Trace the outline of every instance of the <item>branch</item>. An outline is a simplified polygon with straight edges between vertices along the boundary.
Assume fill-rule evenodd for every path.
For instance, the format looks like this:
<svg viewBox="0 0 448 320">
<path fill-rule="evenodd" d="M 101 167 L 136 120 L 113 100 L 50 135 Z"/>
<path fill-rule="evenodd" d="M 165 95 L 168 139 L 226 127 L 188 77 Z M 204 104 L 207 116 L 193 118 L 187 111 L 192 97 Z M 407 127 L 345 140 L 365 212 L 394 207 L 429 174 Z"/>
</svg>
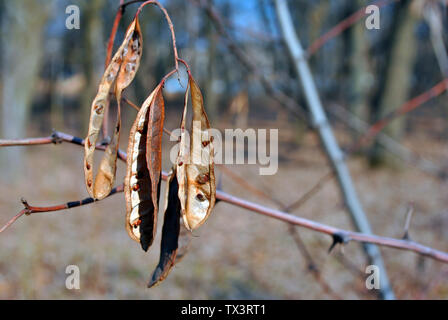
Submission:
<svg viewBox="0 0 448 320">
<path fill-rule="evenodd" d="M 176 39 L 173 24 L 169 15 L 165 8 L 158 1 L 150 0 L 146 1 L 140 5 L 137 11 L 136 16 L 139 15 L 143 8 L 144 7 L 149 4 L 153 4 L 159 7 L 159 8 L 163 13 L 168 24 L 171 33 L 173 50 L 175 63 L 175 68 L 177 72 L 178 68 L 178 60 L 179 60 L 177 48 L 176 43 Z M 144 2 L 142 1 L 131 1 L 127 3 L 126 3 L 121 6 L 123 8 L 127 5 L 132 3 L 139 2 Z"/>
<path fill-rule="evenodd" d="M 288 226 L 288 231 L 295 243 L 300 253 L 305 260 L 306 261 L 307 271 L 309 271 L 325 293 L 336 299 L 341 299 L 327 283 L 322 277 L 320 270 L 310 253 L 296 228 L 290 224 Z M 275 204 L 287 212 L 290 211 L 291 206 L 286 206 L 281 202 L 266 192 L 255 187 L 242 178 L 224 165 L 220 165 L 220 168 L 235 182 L 250 192 L 263 199 L 268 199 Z M 314 196 L 320 188 L 316 186 L 321 184 L 321 178 L 317 184 L 296 201 L 293 205 L 298 207 L 302 205 Z M 330 177 L 332 176 L 330 171 Z"/>
<path fill-rule="evenodd" d="M 311 72 L 306 59 L 306 54 L 302 47 L 295 30 L 286 0 L 275 0 L 277 16 L 286 46 L 302 88 L 310 113 L 314 127 L 318 131 L 320 140 L 329 160 L 332 165 L 338 180 L 339 188 L 342 194 L 351 219 L 354 224 L 356 229 L 366 234 L 372 234 L 371 227 L 355 189 L 341 149 L 338 144 L 324 110 Z M 394 294 L 389 282 L 380 251 L 377 247 L 369 244 L 364 244 L 363 248 L 370 263 L 376 265 L 380 271 L 380 278 L 382 285 L 379 292 L 384 299 L 394 299 Z M 333 246 L 337 243 L 336 237 Z"/>
<path fill-rule="evenodd" d="M 274 87 L 264 74 L 260 72 L 255 63 L 256 59 L 246 54 L 235 42 L 227 31 L 219 14 L 214 9 L 209 1 L 205 0 L 189 0 L 194 4 L 202 8 L 213 24 L 218 33 L 223 39 L 230 52 L 242 66 L 260 82 L 266 92 L 267 96 L 269 96 L 281 106 L 299 119 L 307 119 L 306 115 L 296 101 Z"/>
<path fill-rule="evenodd" d="M 397 109 L 391 112 L 378 121 L 372 125 L 370 127 L 364 135 L 360 138 L 358 143 L 353 146 L 352 150 L 357 150 L 364 146 L 376 136 L 387 125 L 398 116 L 401 116 L 419 107 L 431 99 L 438 96 L 444 92 L 448 89 L 448 77 L 438 83 L 430 89 L 406 102 Z"/>
<path fill-rule="evenodd" d="M 389 152 L 403 161 L 425 173 L 439 179 L 445 178 L 447 175 L 446 170 L 435 164 L 431 161 L 412 150 L 409 149 L 383 132 L 382 131 L 377 134 L 377 141 Z M 330 113 L 344 123 L 349 127 L 354 129 L 362 134 L 366 133 L 369 127 L 369 124 L 361 119 L 338 104 L 333 104 L 328 109 Z M 356 140 L 352 145 L 348 147 L 347 153 L 352 153 L 357 151 L 355 146 Z"/>
<path fill-rule="evenodd" d="M 217 192 L 217 199 L 254 212 L 285 222 L 321 233 L 326 234 L 330 236 L 341 244 L 345 244 L 351 242 L 369 243 L 392 248 L 411 251 L 444 263 L 448 263 L 448 253 L 423 245 L 417 242 L 407 240 L 360 233 L 337 228 L 311 220 L 295 216 L 283 211 L 269 208 L 229 194 L 219 190 Z M 31 139 L 20 139 L 15 141 L 13 145 L 22 146 L 37 144 L 41 145 L 44 140 L 49 144 L 53 143 L 52 136 L 48 137 Z M 63 141 L 76 144 L 83 147 L 83 139 L 64 133 L 56 131 L 53 135 L 55 135 Z M 119 150 L 119 159 L 126 162 L 126 155 L 123 151 Z M 168 173 L 162 171 L 162 177 L 164 181 L 168 178 Z M 5 141 L 12 142 L 12 140 L 0 140 L 0 146 L 6 146 Z"/>
<path fill-rule="evenodd" d="M 366 7 L 363 7 L 357 11 L 331 28 L 330 30 L 321 36 L 312 43 L 307 50 L 307 57 L 311 56 L 315 53 L 326 43 L 333 38 L 337 36 L 350 27 L 366 15 L 365 11 Z M 382 7 L 389 4 L 391 2 L 400 0 L 381 0 L 372 4 L 378 7 Z"/>
<path fill-rule="evenodd" d="M 200 6 L 205 12 L 223 39 L 229 50 L 235 57 L 239 63 L 259 81 L 263 86 L 266 92 L 270 96 L 283 107 L 299 118 L 303 119 L 308 117 L 304 115 L 299 104 L 289 96 L 273 87 L 270 82 L 265 79 L 264 75 L 260 74 L 256 66 L 253 62 L 255 59 L 247 54 L 239 47 L 226 30 L 222 18 L 207 0 L 189 0 L 193 3 Z M 433 164 L 408 150 L 397 142 L 392 141 L 387 136 L 377 141 L 390 152 L 397 155 L 403 160 L 423 171 L 439 178 L 446 176 L 445 171 L 439 168 Z M 341 21 L 340 25 L 344 27 L 336 26 L 332 29 L 340 30 L 341 32 L 351 25 Z M 357 147 L 354 146 L 345 151 L 349 155 L 359 150 L 361 146 Z M 386 1 L 378 1 L 375 5 L 383 6 L 392 1 L 400 1 L 398 0 L 388 0 Z M 426 99 L 422 100 L 414 109 L 424 102 L 426 102 L 437 95 L 429 95 Z M 358 122 L 356 126 L 359 131 L 361 129 L 366 130 L 370 127 L 363 124 L 362 129 Z M 340 33 L 329 30 L 329 34 L 335 36 Z M 415 103 L 417 97 L 404 104 Z M 357 17 L 360 18 L 365 14 L 365 7 L 362 10 L 363 15 Z M 323 35 L 322 38 L 330 39 L 331 37 Z M 333 111 L 333 108 L 329 108 L 329 111 Z M 352 20 L 353 23 L 359 20 Z M 429 92 L 422 94 L 425 96 Z M 380 134 L 379 130 L 376 134 Z"/>
<path fill-rule="evenodd" d="M 116 34 L 118 29 L 119 24 L 123 15 L 125 7 L 123 6 L 124 2 L 124 0 L 120 0 L 120 6 L 117 11 L 114 21 L 112 29 L 108 40 L 107 51 L 105 62 L 105 69 L 106 69 L 110 62 L 112 58 L 112 51 Z"/>
<path fill-rule="evenodd" d="M 334 175 L 333 171 L 329 171 L 324 175 L 301 197 L 297 200 L 283 209 L 286 211 L 292 211 L 300 207 L 301 206 L 314 196 L 318 191 L 322 189 L 323 186 L 326 182 L 331 180 L 334 176 Z"/>
<path fill-rule="evenodd" d="M 34 213 L 41 212 L 51 212 L 64 210 L 89 204 L 101 200 L 96 200 L 90 197 L 81 200 L 77 200 L 68 202 L 63 204 L 52 206 L 42 207 L 30 206 L 26 200 L 22 198 L 21 201 L 25 208 L 22 210 L 10 220 L 0 229 L 0 233 L 4 231 L 8 228 L 17 220 L 23 215 L 30 215 Z M 106 197 L 109 197 L 117 193 L 123 192 L 124 188 L 124 184 L 112 189 L 110 194 Z"/>
</svg>

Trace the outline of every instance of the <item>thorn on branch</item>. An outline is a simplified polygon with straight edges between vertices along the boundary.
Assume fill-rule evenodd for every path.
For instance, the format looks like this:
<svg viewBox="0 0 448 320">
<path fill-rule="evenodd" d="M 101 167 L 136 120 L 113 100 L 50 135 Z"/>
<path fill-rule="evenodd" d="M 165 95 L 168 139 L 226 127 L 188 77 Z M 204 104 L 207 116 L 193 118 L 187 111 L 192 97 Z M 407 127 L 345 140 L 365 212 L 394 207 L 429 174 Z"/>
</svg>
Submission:
<svg viewBox="0 0 448 320">
<path fill-rule="evenodd" d="M 347 234 L 340 232 L 332 234 L 333 242 L 328 251 L 328 253 L 332 253 L 331 252 L 337 244 L 341 244 L 343 245 L 349 242 L 350 241 L 350 237 Z"/>
<path fill-rule="evenodd" d="M 24 206 L 24 214 L 26 215 L 30 215 L 32 212 L 31 208 L 30 210 L 30 206 L 27 201 L 27 200 L 22 197 L 21 200 L 21 202 Z"/>
<path fill-rule="evenodd" d="M 54 144 L 60 144 L 64 141 L 63 140 L 55 129 L 53 129 L 52 132 L 51 137 L 53 145 Z"/>
<path fill-rule="evenodd" d="M 319 273 L 320 271 L 316 264 L 312 262 L 310 262 L 307 267 L 308 271 L 312 272 L 313 273 Z"/>
<path fill-rule="evenodd" d="M 111 140 L 110 136 L 106 136 L 108 137 L 103 137 L 105 138 L 101 141 L 100 145 L 105 146 L 105 147 L 109 145 L 111 141 Z"/>
</svg>

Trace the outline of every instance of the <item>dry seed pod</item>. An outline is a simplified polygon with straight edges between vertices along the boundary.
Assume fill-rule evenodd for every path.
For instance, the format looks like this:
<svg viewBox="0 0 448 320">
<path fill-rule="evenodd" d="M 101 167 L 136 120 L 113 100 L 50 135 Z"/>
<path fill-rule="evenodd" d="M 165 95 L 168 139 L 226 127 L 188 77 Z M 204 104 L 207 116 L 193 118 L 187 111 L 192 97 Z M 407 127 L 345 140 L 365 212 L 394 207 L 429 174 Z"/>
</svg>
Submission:
<svg viewBox="0 0 448 320">
<path fill-rule="evenodd" d="M 185 220 L 186 214 L 185 215 L 186 208 L 187 186 L 187 181 L 186 168 L 189 161 L 189 151 L 190 145 L 189 136 L 186 128 L 187 108 L 188 104 L 189 84 L 187 84 L 184 101 L 184 108 L 181 123 L 181 129 L 179 147 L 179 151 L 178 156 L 176 162 L 176 172 L 178 183 L 178 195 L 181 205 L 181 213 L 183 218 L 184 226 L 189 230 L 188 224 Z"/>
<path fill-rule="evenodd" d="M 159 262 L 151 277 L 148 287 L 152 287 L 163 281 L 168 275 L 173 266 L 178 262 L 178 254 L 185 255 L 186 249 L 186 245 L 179 249 L 179 241 L 185 242 L 186 241 L 179 238 L 181 229 L 180 216 L 180 202 L 178 196 L 178 186 L 175 168 L 174 168 L 167 182 L 165 197 L 165 205 L 164 222 L 162 230 L 161 249 Z M 182 238 L 189 238 L 190 232 L 187 235 L 183 232 Z M 180 249 L 181 252 L 177 251 Z"/>
<path fill-rule="evenodd" d="M 214 206 L 216 193 L 214 170 L 214 153 L 212 137 L 210 133 L 210 125 L 204 109 L 202 95 L 199 88 L 190 74 L 189 79 L 189 86 L 191 91 L 192 107 L 193 111 L 189 149 L 187 147 L 186 135 L 182 134 L 185 130 L 185 123 L 187 103 L 187 99 L 185 99 L 184 113 L 181 125 L 181 135 L 180 149 L 177 164 L 177 175 L 179 183 L 179 198 L 181 202 L 182 211 L 182 215 L 185 226 L 188 230 L 194 230 L 205 222 Z"/>
<path fill-rule="evenodd" d="M 128 86 L 134 77 L 139 64 L 142 51 L 141 49 L 142 37 L 137 16 L 129 27 L 124 40 L 106 69 L 100 83 L 98 92 L 92 104 L 88 133 L 85 144 L 84 170 L 86 187 L 90 196 L 96 199 L 104 199 L 110 192 L 115 181 L 116 164 L 120 131 L 121 123 L 120 106 L 121 94 L 122 90 Z M 93 179 L 93 165 L 94 153 L 96 145 L 103 122 L 104 114 L 105 109 L 109 106 L 109 93 L 113 85 L 116 79 L 115 93 L 118 105 L 117 120 L 111 142 L 108 146 L 101 162 L 100 167 L 94 182 Z M 126 66 L 130 61 L 134 61 L 134 68 L 127 70 Z M 131 48 L 135 48 L 134 52 Z"/>
<path fill-rule="evenodd" d="M 146 159 L 150 177 L 152 199 L 155 209 L 154 208 L 156 215 L 158 211 L 159 188 L 161 173 L 161 158 L 163 130 L 165 113 L 164 101 L 162 91 L 163 82 L 159 85 L 159 89 L 155 94 L 149 109 L 147 137 L 146 144 L 147 142 L 146 151 Z"/>
<path fill-rule="evenodd" d="M 139 111 L 135 121 L 131 128 L 127 153 L 127 172 L 125 180 L 125 189 L 126 207 L 127 211 L 126 216 L 126 229 L 130 237 L 136 241 L 141 243 L 142 248 L 146 251 L 152 243 L 156 234 L 157 214 L 157 203 L 154 203 L 152 195 L 152 186 L 150 178 L 150 171 L 146 156 L 147 150 L 148 126 L 150 110 L 154 105 L 154 101 L 161 98 L 155 98 L 161 94 L 162 84 L 159 84 L 145 101 Z M 159 189 L 159 184 L 156 188 Z"/>
<path fill-rule="evenodd" d="M 137 71 L 139 67 L 142 54 L 142 43 L 143 39 L 139 23 L 137 16 L 129 28 L 133 28 L 133 32 L 129 34 L 130 38 L 128 40 L 125 44 L 121 53 L 121 61 L 122 59 L 120 70 L 117 77 L 115 90 L 118 103 L 121 99 L 121 94 L 124 89 L 128 87 L 134 78 Z"/>
</svg>

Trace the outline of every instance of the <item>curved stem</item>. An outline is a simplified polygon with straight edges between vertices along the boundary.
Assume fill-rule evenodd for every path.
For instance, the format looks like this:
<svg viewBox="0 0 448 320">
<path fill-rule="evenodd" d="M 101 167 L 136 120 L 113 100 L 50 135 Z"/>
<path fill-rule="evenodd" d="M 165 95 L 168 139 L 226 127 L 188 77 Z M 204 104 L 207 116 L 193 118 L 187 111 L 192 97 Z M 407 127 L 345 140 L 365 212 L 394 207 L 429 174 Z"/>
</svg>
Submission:
<svg viewBox="0 0 448 320">
<path fill-rule="evenodd" d="M 171 33 L 173 50 L 175 63 L 175 68 L 177 72 L 178 70 L 178 60 L 179 60 L 177 48 L 176 43 L 176 39 L 173 24 L 169 15 L 165 8 L 158 1 L 150 0 L 146 1 L 140 5 L 136 13 L 136 16 L 139 15 L 143 8 L 144 7 L 149 4 L 153 4 L 159 7 L 162 12 L 163 12 Z M 127 3 L 122 5 L 121 7 L 124 8 L 124 6 L 133 3 L 140 2 L 142 1 L 131 1 Z"/>
</svg>

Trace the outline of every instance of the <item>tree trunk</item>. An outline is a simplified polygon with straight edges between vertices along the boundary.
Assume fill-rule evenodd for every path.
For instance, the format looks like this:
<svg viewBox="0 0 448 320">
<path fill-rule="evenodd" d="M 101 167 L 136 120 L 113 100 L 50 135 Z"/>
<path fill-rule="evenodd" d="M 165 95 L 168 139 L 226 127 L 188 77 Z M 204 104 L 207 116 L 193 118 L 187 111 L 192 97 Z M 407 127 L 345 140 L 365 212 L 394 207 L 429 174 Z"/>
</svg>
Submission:
<svg viewBox="0 0 448 320">
<path fill-rule="evenodd" d="M 386 55 L 385 76 L 384 80 L 380 83 L 378 96 L 376 100 L 377 104 L 373 106 L 376 116 L 376 120 L 383 117 L 392 111 L 400 107 L 406 100 L 408 96 L 415 58 L 416 48 L 416 42 L 414 34 L 414 29 L 416 22 L 416 18 L 412 16 L 410 5 L 411 1 L 407 0 L 403 0 L 396 4 L 396 12 L 389 41 L 388 51 Z M 401 164 L 392 157 L 375 141 L 370 154 L 370 162 L 373 166 L 384 164 L 398 168 Z M 385 129 L 385 133 L 399 142 L 405 126 L 405 118 L 402 116 L 391 122 Z"/>
<path fill-rule="evenodd" d="M 1 56 L 3 89 L 1 112 L 1 138 L 18 138 L 26 136 L 28 124 L 28 115 L 30 111 L 35 84 L 38 76 L 43 46 L 43 32 L 49 13 L 49 7 L 45 1 L 5 1 L 3 5 L 5 10 L 2 22 L 2 52 Z M 9 148 L 1 151 L 0 156 L 0 166 L 7 170 L 2 170 L 3 174 L 11 178 L 15 172 L 20 172 L 23 153 L 22 148 Z"/>
<path fill-rule="evenodd" d="M 323 108 L 311 73 L 303 50 L 295 31 L 287 5 L 286 0 L 276 0 L 276 9 L 278 18 L 285 42 L 289 51 L 302 86 L 305 97 L 307 101 L 311 116 L 313 125 L 319 133 L 322 145 L 330 161 L 337 176 L 341 191 L 355 227 L 361 232 L 367 234 L 372 234 L 371 229 L 355 190 L 347 167 L 344 160 L 344 156 L 337 143 Z M 381 287 L 379 291 L 383 299 L 394 299 L 395 297 L 389 282 L 385 267 L 378 247 L 370 244 L 364 244 L 364 249 L 371 264 L 376 265 L 379 269 Z"/>
<path fill-rule="evenodd" d="M 86 26 L 80 26 L 84 33 L 83 34 L 83 38 L 85 49 L 82 53 L 84 58 L 83 63 L 84 73 L 86 78 L 85 85 L 85 89 L 81 98 L 82 104 L 80 113 L 81 117 L 80 122 L 82 135 L 86 134 L 90 115 L 91 104 L 97 90 L 100 79 L 104 70 L 104 58 L 106 55 L 106 48 L 105 39 L 103 31 L 103 22 L 101 16 L 101 10 L 105 4 L 103 0 L 97 0 L 95 1 L 89 1 L 83 6 L 82 10 L 86 15 L 83 21 Z"/>
<path fill-rule="evenodd" d="M 365 31 L 366 29 L 364 24 L 361 22 L 356 24 L 349 29 L 351 46 L 350 65 L 350 80 L 349 103 L 349 110 L 359 118 L 367 122 L 368 112 L 368 93 L 371 85 L 370 81 L 371 75 L 369 69 L 368 48 Z M 364 0 L 357 0 L 355 4 L 352 7 L 354 12 L 366 4 Z M 359 135 L 356 132 L 355 135 Z"/>
</svg>

